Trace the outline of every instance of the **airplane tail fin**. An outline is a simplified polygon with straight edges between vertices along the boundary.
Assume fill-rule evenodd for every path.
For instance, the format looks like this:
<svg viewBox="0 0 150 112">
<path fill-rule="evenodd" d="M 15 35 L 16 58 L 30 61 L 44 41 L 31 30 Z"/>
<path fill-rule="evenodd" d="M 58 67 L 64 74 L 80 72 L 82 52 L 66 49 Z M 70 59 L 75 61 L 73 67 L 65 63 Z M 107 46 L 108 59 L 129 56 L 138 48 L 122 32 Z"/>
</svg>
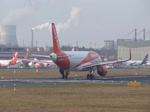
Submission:
<svg viewBox="0 0 150 112">
<path fill-rule="evenodd" d="M 146 54 L 146 55 L 142 61 L 140 65 L 146 64 L 148 59 L 148 54 Z"/>
<path fill-rule="evenodd" d="M 56 24 L 52 23 L 52 31 L 53 45 L 53 52 L 56 53 L 61 52 L 61 48 L 60 47 L 58 38 L 56 30 L 55 25 Z"/>
<path fill-rule="evenodd" d="M 29 59 L 30 55 L 30 51 L 29 49 L 26 53 L 25 57 L 23 58 L 25 59 Z"/>
<path fill-rule="evenodd" d="M 18 59 L 18 52 L 14 52 L 16 53 L 13 55 L 13 57 L 10 62 L 11 65 L 16 64 L 16 63 Z"/>
<path fill-rule="evenodd" d="M 28 59 L 30 58 L 30 51 L 29 49 L 26 53 L 25 57 L 24 55 L 24 60 L 22 60 L 22 62 L 25 66 L 29 61 L 25 59 Z"/>
</svg>

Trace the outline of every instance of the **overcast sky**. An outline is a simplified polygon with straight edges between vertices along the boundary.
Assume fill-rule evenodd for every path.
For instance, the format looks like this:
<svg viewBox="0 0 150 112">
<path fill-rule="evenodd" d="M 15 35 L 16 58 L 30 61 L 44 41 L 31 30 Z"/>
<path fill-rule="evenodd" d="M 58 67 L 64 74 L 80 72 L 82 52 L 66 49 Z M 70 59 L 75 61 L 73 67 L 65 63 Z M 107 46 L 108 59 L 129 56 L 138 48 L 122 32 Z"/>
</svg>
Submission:
<svg viewBox="0 0 150 112">
<path fill-rule="evenodd" d="M 150 39 L 150 33 L 147 31 L 150 30 L 150 0 L 0 0 L 0 5 L 1 9 L 0 12 L 0 25 L 7 25 L 11 24 L 16 25 L 17 29 L 17 40 L 19 45 L 23 47 L 23 40 L 26 47 L 27 46 L 31 46 L 31 29 L 35 30 L 34 31 L 34 46 L 37 40 L 37 45 L 44 47 L 47 45 L 52 47 L 51 30 L 49 24 L 53 22 L 57 25 L 58 37 L 61 45 L 66 45 L 71 44 L 69 45 L 75 46 L 77 42 L 79 46 L 91 47 L 95 48 L 104 47 L 104 40 L 115 40 L 119 38 L 133 38 L 135 37 L 126 34 L 136 28 L 139 33 L 145 28 L 147 30 L 146 37 L 148 39 Z M 142 39 L 142 36 L 137 37 Z"/>
</svg>

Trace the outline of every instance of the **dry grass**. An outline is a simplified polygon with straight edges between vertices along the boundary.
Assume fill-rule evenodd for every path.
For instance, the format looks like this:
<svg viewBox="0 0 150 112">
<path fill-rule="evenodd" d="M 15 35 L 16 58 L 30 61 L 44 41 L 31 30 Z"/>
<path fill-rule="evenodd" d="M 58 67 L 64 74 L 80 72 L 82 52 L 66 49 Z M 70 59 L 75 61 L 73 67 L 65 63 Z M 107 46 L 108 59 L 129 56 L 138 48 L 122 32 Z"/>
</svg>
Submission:
<svg viewBox="0 0 150 112">
<path fill-rule="evenodd" d="M 51 86 L 29 87 L 18 87 L 15 92 L 14 90 L 13 92 L 13 88 L 0 88 L 1 92 L 0 93 L 1 98 L 0 99 L 0 112 L 102 112 L 150 112 L 150 86 L 134 87 L 127 87 L 125 84 L 124 86 L 118 85 L 110 85 L 88 84 L 76 84 L 74 85 L 64 85 L 60 86 L 60 85 Z"/>
</svg>

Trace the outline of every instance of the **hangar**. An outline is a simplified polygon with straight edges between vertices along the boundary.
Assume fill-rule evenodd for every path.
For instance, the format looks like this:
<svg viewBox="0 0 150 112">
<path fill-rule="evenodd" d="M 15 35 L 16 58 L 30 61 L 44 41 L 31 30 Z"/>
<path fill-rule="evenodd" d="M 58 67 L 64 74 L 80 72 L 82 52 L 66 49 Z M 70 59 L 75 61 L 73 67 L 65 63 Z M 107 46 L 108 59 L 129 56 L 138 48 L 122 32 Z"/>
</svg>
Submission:
<svg viewBox="0 0 150 112">
<path fill-rule="evenodd" d="M 142 60 L 146 54 L 149 54 L 150 56 L 150 40 L 142 40 L 126 39 L 118 39 L 117 41 L 118 57 L 118 58 L 127 59 L 129 56 L 129 50 L 131 47 L 132 59 L 133 60 Z M 150 58 L 147 60 L 150 61 Z"/>
</svg>

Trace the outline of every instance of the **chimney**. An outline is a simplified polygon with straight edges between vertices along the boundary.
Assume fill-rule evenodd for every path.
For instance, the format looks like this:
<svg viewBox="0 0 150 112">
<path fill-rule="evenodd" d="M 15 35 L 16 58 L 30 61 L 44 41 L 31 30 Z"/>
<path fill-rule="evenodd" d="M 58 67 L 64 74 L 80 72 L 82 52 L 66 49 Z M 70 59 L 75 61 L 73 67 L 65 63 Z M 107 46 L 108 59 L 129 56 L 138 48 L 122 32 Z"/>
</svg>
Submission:
<svg viewBox="0 0 150 112">
<path fill-rule="evenodd" d="M 33 30 L 31 30 L 31 46 L 33 49 L 34 44 L 33 46 Z"/>
</svg>

